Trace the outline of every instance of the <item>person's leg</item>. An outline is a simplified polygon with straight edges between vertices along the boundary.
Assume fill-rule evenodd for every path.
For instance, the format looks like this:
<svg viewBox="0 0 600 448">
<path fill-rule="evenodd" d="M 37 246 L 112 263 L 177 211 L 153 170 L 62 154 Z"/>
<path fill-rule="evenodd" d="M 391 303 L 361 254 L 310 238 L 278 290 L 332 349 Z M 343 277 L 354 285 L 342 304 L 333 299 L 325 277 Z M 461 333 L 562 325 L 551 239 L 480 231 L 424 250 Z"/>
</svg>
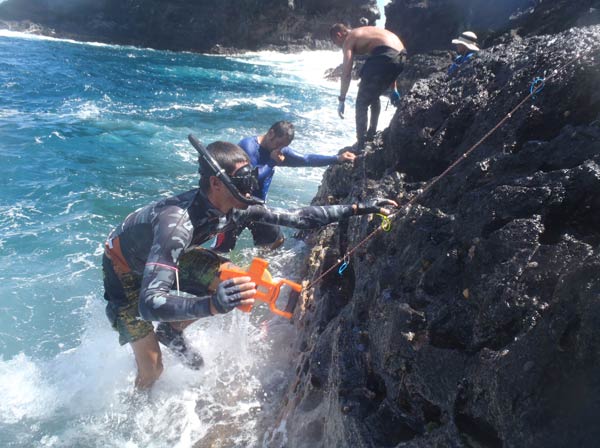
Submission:
<svg viewBox="0 0 600 448">
<path fill-rule="evenodd" d="M 381 106 L 379 98 L 390 86 L 401 71 L 401 56 L 396 54 L 378 54 L 380 55 L 370 57 L 365 63 L 361 71 L 361 80 L 358 93 L 356 110 L 357 118 L 357 136 L 368 140 L 373 138 L 377 130 L 378 120 L 380 114 Z M 369 106 L 371 109 L 371 113 L 369 127 L 367 132 L 367 113 L 366 111 Z"/>
<path fill-rule="evenodd" d="M 205 296 L 214 292 L 219 282 L 219 270 L 222 264 L 230 261 L 210 250 L 199 247 L 192 247 L 184 252 L 179 261 L 179 280 L 181 291 L 198 296 Z M 187 320 L 175 322 L 160 322 L 156 328 L 156 337 L 159 342 L 169 349 L 189 368 L 199 370 L 204 364 L 201 354 L 189 344 L 183 334 L 184 329 L 197 320 Z"/>
<path fill-rule="evenodd" d="M 355 107 L 356 134 L 357 138 L 358 149 L 362 150 L 366 138 L 368 118 L 368 107 L 373 101 L 370 87 L 366 79 L 362 79 L 359 86 Z"/>
<path fill-rule="evenodd" d="M 378 120 L 380 112 L 381 107 L 381 103 L 379 97 L 381 95 L 377 95 L 373 102 L 371 103 L 370 108 L 370 120 L 369 129 L 367 130 L 366 139 L 368 141 L 372 141 L 374 137 L 377 130 Z"/>
<path fill-rule="evenodd" d="M 259 247 L 267 246 L 271 251 L 282 245 L 285 239 L 280 227 L 276 225 L 255 222 L 249 225 L 248 227 L 252 233 L 255 246 L 261 246 Z"/>
<path fill-rule="evenodd" d="M 134 353 L 137 366 L 137 375 L 135 381 L 136 388 L 143 389 L 149 388 L 153 385 L 163 372 L 162 355 L 155 333 L 151 332 L 146 336 L 130 343 Z"/>
<path fill-rule="evenodd" d="M 151 323 L 146 321 L 140 320 L 137 310 L 137 302 L 125 305 L 120 307 L 114 304 L 109 302 L 106 307 L 106 314 L 113 327 L 119 334 L 119 344 L 124 345 L 130 343 L 133 349 L 138 370 L 135 385 L 140 388 L 148 388 L 158 379 L 163 370 L 162 359 L 160 349 Z"/>
</svg>

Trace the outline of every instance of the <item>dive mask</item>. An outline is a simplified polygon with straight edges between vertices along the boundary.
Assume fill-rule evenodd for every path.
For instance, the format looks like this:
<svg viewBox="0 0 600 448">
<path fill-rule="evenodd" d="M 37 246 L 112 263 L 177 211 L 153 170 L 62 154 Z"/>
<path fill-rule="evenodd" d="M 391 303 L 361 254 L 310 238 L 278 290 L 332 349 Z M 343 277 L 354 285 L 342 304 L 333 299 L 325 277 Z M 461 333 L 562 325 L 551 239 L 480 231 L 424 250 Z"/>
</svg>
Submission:
<svg viewBox="0 0 600 448">
<path fill-rule="evenodd" d="M 241 167 L 236 171 L 235 175 L 231 177 L 225 172 L 211 155 L 203 144 L 193 135 L 189 133 L 188 138 L 190 142 L 194 147 L 205 164 L 210 170 L 212 175 L 220 179 L 234 197 L 239 201 L 247 205 L 263 205 L 264 201 L 253 196 L 247 198 L 246 194 L 252 194 L 253 191 L 258 189 L 257 169 L 253 170 L 250 164 Z"/>
<path fill-rule="evenodd" d="M 253 168 L 250 164 L 240 167 L 230 178 L 232 182 L 239 192 L 243 194 L 251 194 L 255 191 L 259 189 L 258 178 L 258 167 Z"/>
</svg>

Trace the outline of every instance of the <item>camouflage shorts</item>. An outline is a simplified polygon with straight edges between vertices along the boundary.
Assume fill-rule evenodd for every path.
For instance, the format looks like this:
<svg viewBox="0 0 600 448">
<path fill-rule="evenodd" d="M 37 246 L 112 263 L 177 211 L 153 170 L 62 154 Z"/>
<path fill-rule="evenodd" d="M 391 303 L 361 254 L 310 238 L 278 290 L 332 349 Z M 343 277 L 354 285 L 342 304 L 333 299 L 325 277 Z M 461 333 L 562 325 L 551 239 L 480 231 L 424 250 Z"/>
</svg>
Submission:
<svg viewBox="0 0 600 448">
<path fill-rule="evenodd" d="M 141 276 L 131 272 L 119 275 L 115 273 L 111 261 L 104 255 L 103 260 L 103 271 L 105 292 L 104 296 L 107 301 L 106 314 L 112 326 L 119 334 L 119 341 L 121 345 L 134 342 L 146 336 L 153 331 L 152 323 L 144 320 L 140 317 L 138 309 L 141 284 Z M 210 290 L 210 285 L 218 275 L 220 265 L 228 260 L 210 251 L 200 248 L 192 248 L 184 253 L 179 262 L 180 287 L 182 291 L 199 296 L 208 294 Z"/>
</svg>

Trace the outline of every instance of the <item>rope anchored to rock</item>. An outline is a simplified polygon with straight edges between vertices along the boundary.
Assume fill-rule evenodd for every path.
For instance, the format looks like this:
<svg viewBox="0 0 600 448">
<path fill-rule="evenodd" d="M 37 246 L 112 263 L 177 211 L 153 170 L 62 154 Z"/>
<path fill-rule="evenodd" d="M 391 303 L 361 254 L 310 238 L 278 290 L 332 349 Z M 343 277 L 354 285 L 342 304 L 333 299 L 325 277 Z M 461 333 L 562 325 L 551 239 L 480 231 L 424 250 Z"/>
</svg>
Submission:
<svg viewBox="0 0 600 448">
<path fill-rule="evenodd" d="M 403 205 L 399 206 L 399 210 L 385 217 L 383 224 L 374 230 L 352 248 L 348 250 L 342 259 L 340 259 L 317 277 L 306 285 L 302 290 L 307 290 L 313 287 L 334 269 L 339 266 L 338 272 L 341 276 L 348 266 L 350 257 L 360 248 L 381 231 L 389 231 L 391 228 L 391 221 L 400 215 L 404 216 L 408 214 L 412 206 L 416 201 L 424 196 L 429 190 L 465 159 L 507 121 L 530 99 L 535 99 L 535 95 L 539 94 L 545 86 L 546 82 L 554 77 L 568 66 L 581 57 L 579 52 L 575 57 L 555 70 L 551 75 L 546 78 L 538 77 L 534 78 L 529 90 L 529 94 L 525 97 L 509 112 L 490 130 L 464 153 L 450 165 L 439 175 L 432 179 L 428 184 L 407 202 Z"/>
</svg>

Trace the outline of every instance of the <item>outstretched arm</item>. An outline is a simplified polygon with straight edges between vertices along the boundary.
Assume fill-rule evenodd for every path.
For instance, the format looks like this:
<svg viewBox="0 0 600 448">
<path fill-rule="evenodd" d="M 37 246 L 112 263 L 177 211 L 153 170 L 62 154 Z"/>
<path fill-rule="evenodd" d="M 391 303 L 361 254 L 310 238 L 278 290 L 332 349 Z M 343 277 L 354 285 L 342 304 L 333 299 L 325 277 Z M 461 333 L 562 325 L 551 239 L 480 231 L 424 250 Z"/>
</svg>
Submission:
<svg viewBox="0 0 600 448">
<path fill-rule="evenodd" d="M 287 147 L 282 149 L 282 154 L 284 155 L 284 159 L 280 166 L 300 167 L 309 166 L 315 167 L 327 166 L 338 162 L 338 156 L 332 156 L 313 154 L 304 155 L 296 152 L 289 147 Z"/>
<path fill-rule="evenodd" d="M 389 207 L 398 207 L 395 201 L 384 199 L 375 199 L 364 203 L 348 205 L 310 206 L 292 210 L 276 209 L 270 209 L 263 206 L 252 206 L 245 210 L 238 212 L 240 221 L 253 222 L 251 221 L 273 224 L 301 229 L 308 229 L 317 228 L 352 216 L 379 213 L 386 215 L 390 213 Z"/>
<path fill-rule="evenodd" d="M 348 151 L 342 153 L 342 154 L 329 156 L 325 155 L 311 154 L 304 155 L 296 152 L 289 147 L 285 147 L 282 151 L 285 158 L 281 166 L 300 167 L 306 166 L 317 167 L 326 166 L 347 161 L 353 161 L 356 155 Z"/>
</svg>

